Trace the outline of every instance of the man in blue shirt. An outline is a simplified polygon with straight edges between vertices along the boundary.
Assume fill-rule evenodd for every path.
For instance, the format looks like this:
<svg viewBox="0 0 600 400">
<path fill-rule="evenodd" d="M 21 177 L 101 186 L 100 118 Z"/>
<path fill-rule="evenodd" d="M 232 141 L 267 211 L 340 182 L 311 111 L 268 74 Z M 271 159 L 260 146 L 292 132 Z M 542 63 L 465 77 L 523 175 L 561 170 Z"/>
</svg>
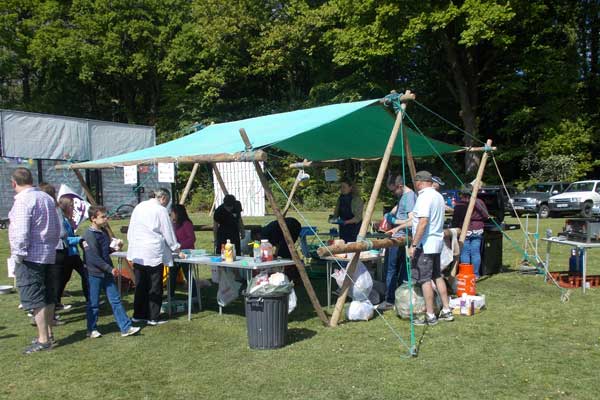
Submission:
<svg viewBox="0 0 600 400">
<path fill-rule="evenodd" d="M 393 186 L 391 184 L 389 189 L 393 189 L 394 195 L 399 198 L 396 205 L 390 212 L 385 215 L 386 220 L 394 227 L 385 233 L 397 238 L 404 237 L 410 232 L 410 226 L 412 219 L 412 211 L 416 202 L 417 197 L 414 191 L 404 185 L 403 177 L 399 175 L 395 178 Z M 405 246 L 399 247 L 392 247 L 388 249 L 388 254 L 386 266 L 386 294 L 385 301 L 378 306 L 378 310 L 387 310 L 393 308 L 395 300 L 395 292 L 399 282 L 407 281 L 406 258 Z"/>
</svg>

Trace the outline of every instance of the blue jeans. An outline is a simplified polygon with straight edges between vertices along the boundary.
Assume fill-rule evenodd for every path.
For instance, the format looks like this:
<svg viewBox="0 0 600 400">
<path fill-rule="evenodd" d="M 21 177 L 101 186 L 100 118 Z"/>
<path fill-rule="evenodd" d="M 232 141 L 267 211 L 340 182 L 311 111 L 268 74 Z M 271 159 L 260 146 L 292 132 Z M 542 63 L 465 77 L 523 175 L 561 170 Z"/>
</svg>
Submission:
<svg viewBox="0 0 600 400">
<path fill-rule="evenodd" d="M 460 263 L 464 263 L 473 264 L 474 274 L 478 277 L 480 276 L 481 256 L 481 251 L 482 235 L 473 234 L 466 237 L 463 248 L 460 255 Z"/>
<path fill-rule="evenodd" d="M 403 283 L 401 282 L 407 281 L 406 261 L 405 246 L 393 247 L 389 248 L 386 267 L 386 302 L 394 304 L 395 300 L 395 292 L 398 286 L 398 282 Z"/>
<path fill-rule="evenodd" d="M 103 288 L 111 305 L 116 322 L 121 332 L 126 333 L 132 325 L 121 302 L 120 296 L 113 276 L 105 273 L 103 277 L 99 277 L 88 274 L 89 292 L 89 300 L 87 306 L 87 330 L 90 332 L 97 329 L 97 325 L 99 310 L 99 303 L 100 291 Z"/>
</svg>

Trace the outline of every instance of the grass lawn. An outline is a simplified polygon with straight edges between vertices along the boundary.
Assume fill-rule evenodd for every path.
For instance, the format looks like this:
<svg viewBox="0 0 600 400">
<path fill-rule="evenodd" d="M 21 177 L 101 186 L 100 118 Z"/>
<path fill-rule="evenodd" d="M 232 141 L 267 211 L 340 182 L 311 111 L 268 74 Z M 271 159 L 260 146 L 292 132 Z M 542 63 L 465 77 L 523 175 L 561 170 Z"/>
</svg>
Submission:
<svg viewBox="0 0 600 400">
<path fill-rule="evenodd" d="M 569 302 L 561 303 L 559 290 L 539 276 L 522 276 L 515 270 L 521 256 L 505 239 L 503 259 L 507 272 L 482 280 L 477 291 L 486 294 L 489 309 L 473 317 L 462 317 L 451 323 L 441 323 L 431 328 L 416 328 L 420 355 L 408 359 L 406 350 L 380 317 L 368 322 L 343 323 L 337 328 L 325 328 L 314 313 L 305 293 L 298 290 L 299 306 L 290 316 L 290 345 L 276 351 L 257 351 L 248 349 L 242 300 L 238 300 L 220 316 L 216 303 L 216 287 L 202 291 L 204 311 L 193 314 L 191 322 L 181 313 L 166 325 L 144 328 L 138 337 L 120 338 L 109 305 L 104 306 L 99 327 L 104 336 L 98 339 L 85 339 L 85 310 L 76 273 L 67 288 L 74 295 L 63 300 L 76 306 L 62 315 L 68 324 L 55 328 L 59 345 L 50 352 L 25 356 L 20 353 L 35 334 L 23 312 L 17 309 L 17 294 L 0 295 L 0 346 L 3 362 L 0 398 L 13 399 L 144 399 L 179 398 L 234 399 L 395 399 L 401 398 L 528 399 L 597 399 L 600 356 L 600 290 L 591 290 L 584 296 L 580 290 L 572 291 Z M 554 246 L 552 270 L 567 270 L 569 247 Z M 384 319 L 408 342 L 409 324 L 387 311 Z M 326 213 L 306 213 L 308 221 L 327 232 Z M 326 303 L 325 278 L 312 280 L 322 305 Z M 590 273 L 600 274 L 599 254 L 592 251 L 589 255 Z M 549 227 L 555 232 L 561 231 L 562 218 L 542 221 L 542 232 Z M 198 247 L 210 248 L 211 233 L 198 233 Z M 5 259 L 8 254 L 7 231 L 2 229 L 0 256 Z M 522 246 L 522 231 L 514 231 L 509 234 Z M 0 270 L 0 283 L 9 283 L 4 265 Z M 205 215 L 193 215 L 195 223 L 209 222 Z M 131 311 L 133 295 L 123 297 L 127 308 Z M 265 222 L 269 218 L 247 218 L 247 223 Z"/>
</svg>

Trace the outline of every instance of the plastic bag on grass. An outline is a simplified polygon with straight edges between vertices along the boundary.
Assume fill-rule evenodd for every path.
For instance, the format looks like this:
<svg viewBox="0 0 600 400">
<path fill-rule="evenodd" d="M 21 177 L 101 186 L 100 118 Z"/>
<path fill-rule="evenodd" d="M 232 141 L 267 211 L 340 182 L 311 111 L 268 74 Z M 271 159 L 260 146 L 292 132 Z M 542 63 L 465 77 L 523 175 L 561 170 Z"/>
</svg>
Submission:
<svg viewBox="0 0 600 400">
<path fill-rule="evenodd" d="M 294 289 L 292 289 L 289 295 L 288 302 L 288 314 L 289 314 L 296 308 L 297 304 L 297 297 Z"/>
<path fill-rule="evenodd" d="M 353 300 L 362 301 L 368 300 L 373 284 L 373 280 L 364 263 L 359 261 L 357 264 L 356 269 L 352 278 L 353 282 L 350 288 L 349 295 Z M 336 269 L 332 275 L 341 289 L 346 275 L 346 269 Z"/>
<path fill-rule="evenodd" d="M 219 271 L 219 286 L 217 296 L 217 301 L 220 307 L 224 307 L 229 304 L 233 301 L 238 297 L 241 284 L 235 280 L 235 276 L 233 272 L 229 270 L 221 269 Z"/>
<path fill-rule="evenodd" d="M 410 317 L 410 292 L 408 283 L 404 283 L 396 289 L 395 296 L 395 306 L 398 317 L 409 319 Z M 413 314 L 417 316 L 426 312 L 426 307 L 424 298 L 422 292 L 421 286 L 416 285 L 412 287 L 412 292 Z M 437 314 L 440 310 L 442 306 L 440 298 L 436 290 L 434 293 L 434 312 Z"/>
<path fill-rule="evenodd" d="M 374 306 L 368 301 L 352 301 L 349 306 L 347 310 L 347 316 L 348 320 L 357 321 L 361 320 L 363 321 L 367 321 L 373 318 L 374 312 Z"/>
</svg>

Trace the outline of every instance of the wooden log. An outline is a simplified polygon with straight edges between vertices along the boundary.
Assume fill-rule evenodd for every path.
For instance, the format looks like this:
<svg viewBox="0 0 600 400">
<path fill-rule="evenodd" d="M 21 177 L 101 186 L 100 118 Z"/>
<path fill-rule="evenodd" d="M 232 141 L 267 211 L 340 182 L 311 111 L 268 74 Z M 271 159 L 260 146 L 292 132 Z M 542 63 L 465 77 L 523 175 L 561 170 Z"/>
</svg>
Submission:
<svg viewBox="0 0 600 400">
<path fill-rule="evenodd" d="M 393 149 L 403 117 L 405 106 L 403 102 L 401 111 L 396 116 L 395 122 L 383 156 L 380 165 L 378 172 L 365 213 L 363 217 L 358 236 L 362 238 L 366 235 L 382 184 L 385 178 L 385 175 Z M 353 276 L 360 254 L 358 251 L 355 257 L 353 257 L 347 269 L 347 274 L 341 289 L 341 292 L 337 300 L 330 322 L 330 326 L 337 326 L 339 320 L 341 316 L 351 282 L 348 276 Z M 407 90 L 403 97 L 410 99 L 414 99 L 414 94 Z"/>
<path fill-rule="evenodd" d="M 317 249 L 317 254 L 321 257 L 325 257 L 338 254 L 368 251 L 372 249 L 380 249 L 394 247 L 404 246 L 406 242 L 406 237 L 396 238 L 388 237 L 390 238 L 378 239 L 367 241 L 349 243 L 327 246 L 323 246 Z M 444 237 L 447 238 L 453 236 L 449 228 L 444 231 Z M 460 234 L 461 230 L 457 228 L 457 234 Z"/>
<path fill-rule="evenodd" d="M 403 137 L 403 144 L 405 151 L 406 158 L 412 183 L 414 188 L 416 188 L 416 180 L 415 182 L 416 174 L 416 169 L 413 156 L 412 154 L 412 150 L 409 143 L 408 136 L 406 132 L 404 132 Z M 403 183 L 406 184 L 406 182 Z"/>
<path fill-rule="evenodd" d="M 485 152 L 482 157 L 480 163 L 476 177 L 473 183 L 472 191 L 463 223 L 459 240 L 459 244 L 461 251 L 463 247 L 467 232 L 475 205 L 477 198 L 478 191 L 481 185 L 481 181 L 484 171 L 489 153 Z M 451 271 L 451 276 L 455 276 L 457 271 L 457 265 L 456 262 Z M 486 143 L 486 147 L 490 148 L 492 143 L 492 139 L 488 139 Z"/>
<path fill-rule="evenodd" d="M 185 200 L 186 200 L 197 172 L 199 165 L 199 163 L 195 163 L 193 166 L 190 176 L 187 182 L 183 192 L 179 201 L 180 206 L 181 205 L 185 204 Z"/>
<path fill-rule="evenodd" d="M 253 163 L 257 173 L 273 212 L 276 217 L 293 260 L 299 272 L 305 288 L 314 309 L 324 325 L 328 325 L 329 321 L 322 308 L 319 302 L 303 264 L 299 257 L 295 248 L 295 245 L 283 216 L 276 202 L 265 175 L 263 169 L 258 161 L 254 161 Z M 240 134 L 248 150 L 252 148 L 251 143 L 244 129 L 242 127 Z"/>
<path fill-rule="evenodd" d="M 224 194 L 225 195 L 229 194 L 225 185 L 224 181 L 216 164 L 212 163 L 212 169 L 215 176 L 218 182 L 219 186 Z"/>
<path fill-rule="evenodd" d="M 182 164 L 187 163 L 205 163 L 228 162 L 267 161 L 267 153 L 261 150 L 247 152 L 239 152 L 231 154 L 225 153 L 175 157 L 162 157 L 147 159 L 142 159 L 122 162 L 108 163 L 97 163 L 89 162 L 57 165 L 55 169 L 103 169 L 135 165 L 175 162 Z"/>
<path fill-rule="evenodd" d="M 300 183 L 300 174 L 303 172 L 301 171 L 300 170 L 295 180 L 291 191 L 288 197 L 288 199 L 284 208 L 282 212 L 284 218 L 287 214 L 291 205 L 294 195 Z"/>
</svg>

